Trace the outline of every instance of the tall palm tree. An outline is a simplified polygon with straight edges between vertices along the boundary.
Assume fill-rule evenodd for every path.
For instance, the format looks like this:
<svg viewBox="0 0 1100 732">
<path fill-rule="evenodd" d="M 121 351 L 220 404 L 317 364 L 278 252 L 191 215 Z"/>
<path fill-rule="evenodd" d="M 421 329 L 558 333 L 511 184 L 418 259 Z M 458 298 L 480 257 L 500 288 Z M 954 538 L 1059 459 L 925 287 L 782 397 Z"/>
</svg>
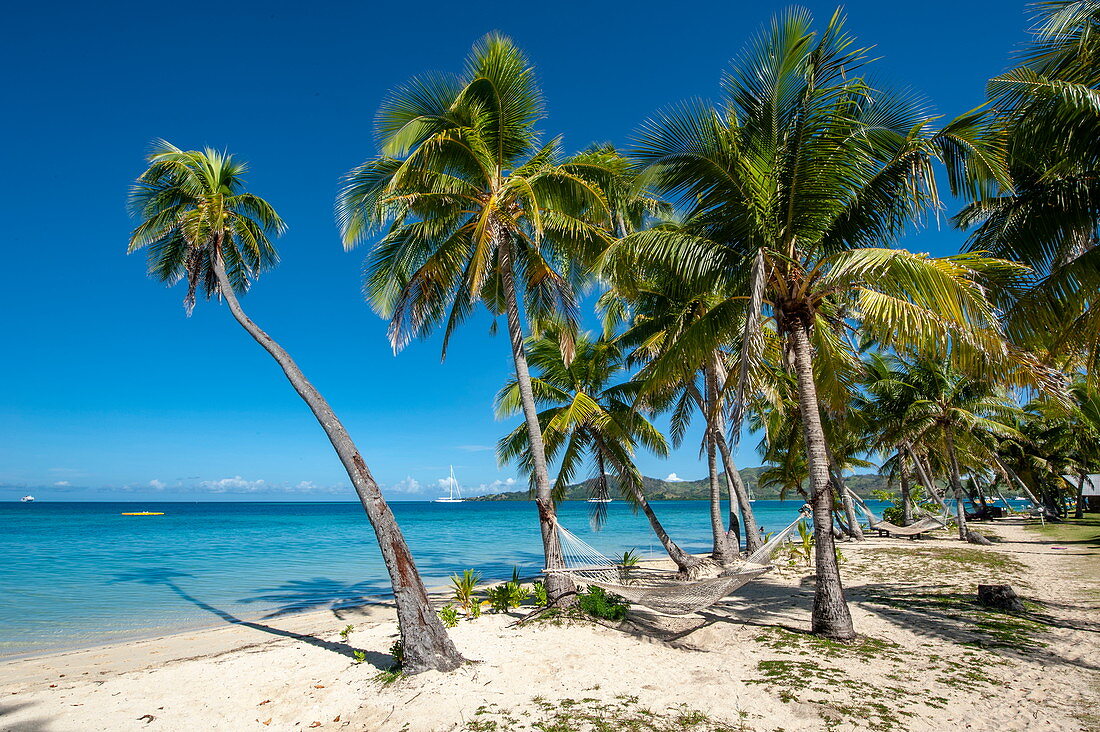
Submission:
<svg viewBox="0 0 1100 732">
<path fill-rule="evenodd" d="M 188 288 L 184 303 L 190 313 L 198 291 L 224 299 L 237 322 L 279 363 L 289 381 L 317 418 L 343 464 L 372 525 L 392 583 L 404 653 L 404 666 L 411 674 L 429 669 L 450 670 L 464 662 L 435 614 L 399 526 L 352 439 L 323 396 L 309 382 L 287 352 L 245 314 L 236 296 L 247 291 L 254 279 L 279 261 L 269 235 L 282 233 L 286 226 L 269 203 L 244 189 L 245 164 L 217 150 L 185 151 L 159 140 L 148 158 L 149 166 L 132 188 L 130 199 L 131 214 L 141 220 L 130 237 L 129 252 L 147 249 L 150 275 L 171 285 L 186 279 Z"/>
<path fill-rule="evenodd" d="M 1083 359 L 1090 376 L 1100 364 L 1100 311 L 1095 296 L 1100 280 L 1100 117 L 1100 0 L 1056 0 L 1033 4 L 1037 15 L 1032 44 L 1025 52 L 1019 66 L 988 82 L 988 100 L 1009 170 L 1009 180 L 983 179 L 974 191 L 991 192 L 963 209 L 954 220 L 958 226 L 972 230 L 968 248 L 1023 262 L 1033 268 L 1037 276 L 1026 287 L 997 293 L 1004 299 L 1009 334 L 1018 344 L 1048 352 L 1057 364 Z"/>
<path fill-rule="evenodd" d="M 584 271 L 582 265 L 607 245 L 613 211 L 591 172 L 600 168 L 599 155 L 590 155 L 574 164 L 562 157 L 560 137 L 542 143 L 535 124 L 543 115 L 543 100 L 528 60 L 508 38 L 492 33 L 475 44 L 461 75 L 432 74 L 414 79 L 392 93 L 378 112 L 377 134 L 382 154 L 347 173 L 335 205 L 345 247 L 352 247 L 376 230 L 386 232 L 368 255 L 365 294 L 377 311 L 390 320 L 390 338 L 395 350 L 444 323 L 444 348 L 455 327 L 482 301 L 494 315 L 505 315 L 522 407 L 530 441 L 532 473 L 547 569 L 563 567 L 551 487 L 524 342 L 529 331 L 521 319 L 521 301 L 530 327 L 537 331 L 545 319 L 576 321 L 576 290 Z M 574 587 L 563 573 L 551 573 L 546 584 L 554 602 L 567 602 Z"/>
<path fill-rule="evenodd" d="M 625 238 L 607 254 L 605 268 L 612 276 L 647 260 L 660 259 L 686 277 L 722 283 L 748 306 L 742 339 L 742 363 L 750 361 L 762 317 L 774 317 L 796 382 L 814 510 L 817 576 L 812 627 L 816 633 L 841 639 L 855 636 L 834 553 L 829 460 L 813 363 L 851 347 L 838 333 L 858 322 L 863 335 L 888 347 L 935 349 L 952 343 L 951 357 L 978 364 L 1005 352 L 980 280 L 1012 268 L 972 254 L 938 259 L 887 248 L 923 212 L 938 205 L 933 170 L 936 160 L 946 161 L 950 181 L 957 185 L 976 170 L 995 172 L 983 147 L 979 117 L 970 114 L 933 131 L 931 114 L 913 97 L 875 86 L 857 72 L 868 62 L 865 51 L 855 47 L 839 13 L 818 33 L 807 11 L 795 9 L 776 19 L 755 41 L 724 78 L 724 101 L 717 107 L 692 102 L 656 117 L 641 129 L 635 155 L 652 172 L 658 192 L 677 199 L 685 209 L 683 231 L 651 230 Z"/>
<path fill-rule="evenodd" d="M 621 495 L 642 511 L 665 550 L 684 576 L 692 577 L 704 563 L 700 559 L 682 550 L 668 535 L 645 495 L 642 477 L 632 459 L 639 444 L 660 456 L 668 455 L 667 441 L 639 409 L 636 399 L 641 385 L 637 380 L 613 383 L 624 371 L 625 363 L 618 343 L 580 334 L 571 339 L 575 344 L 574 358 L 567 362 L 561 347 L 562 339 L 551 333 L 528 342 L 529 361 L 539 374 L 531 381 L 537 402 L 546 407 L 538 414 L 549 460 L 561 459 L 554 490 L 561 496 L 586 461 L 594 469 L 593 498 L 608 498 L 612 479 Z M 497 452 L 500 462 L 517 461 L 527 473 L 531 470 L 529 439 L 526 429 L 521 425 L 500 440 Z M 497 395 L 497 415 L 503 417 L 514 415 L 522 408 L 517 380 L 513 379 Z M 606 505 L 595 503 L 597 511 Z"/>
<path fill-rule="evenodd" d="M 732 306 L 716 291 L 693 288 L 690 283 L 661 267 L 650 267 L 615 273 L 610 291 L 599 301 L 602 310 L 619 312 L 619 320 L 628 320 L 628 327 L 618 338 L 631 349 L 631 362 L 644 365 L 637 377 L 643 386 L 641 396 L 651 404 L 659 404 L 673 413 L 673 443 L 680 443 L 693 414 L 702 415 L 705 425 L 702 450 L 707 456 L 711 503 L 711 518 L 715 560 L 726 564 L 735 558 L 739 547 L 736 542 L 737 510 L 741 512 L 748 552 L 753 552 L 762 544 L 746 487 L 734 462 L 726 433 L 726 387 L 729 381 L 726 348 L 729 344 L 728 334 L 714 324 L 734 315 Z M 720 455 L 729 493 L 729 532 L 723 528 L 718 464 Z M 661 228 L 672 228 L 672 224 L 661 224 Z"/>
</svg>

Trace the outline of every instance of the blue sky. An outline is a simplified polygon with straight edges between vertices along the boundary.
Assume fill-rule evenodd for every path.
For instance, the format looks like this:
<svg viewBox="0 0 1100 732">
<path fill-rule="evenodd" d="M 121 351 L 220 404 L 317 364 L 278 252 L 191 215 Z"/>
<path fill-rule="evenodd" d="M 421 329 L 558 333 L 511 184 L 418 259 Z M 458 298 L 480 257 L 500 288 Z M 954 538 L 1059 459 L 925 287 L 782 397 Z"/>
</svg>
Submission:
<svg viewBox="0 0 1100 732">
<path fill-rule="evenodd" d="M 786 3 L 556 3 L 531 6 L 458 6 L 448 3 L 290 3 L 274 0 L 262 3 L 20 3 L 5 12 L 0 57 L 5 73 L 0 186 L 0 307 L 4 320 L 0 380 L 0 501 L 28 493 L 55 500 L 352 499 L 345 474 L 318 426 L 272 362 L 218 304 L 202 302 L 186 319 L 179 289 L 171 291 L 145 277 L 143 259 L 124 255 L 129 228 L 124 196 L 153 137 L 190 149 L 206 145 L 228 149 L 251 163 L 250 189 L 273 203 L 291 227 L 279 243 L 283 262 L 243 299 L 247 311 L 290 351 L 343 418 L 388 496 L 395 499 L 433 498 L 451 463 L 466 487 L 498 491 L 516 478 L 511 467 L 498 468 L 490 446 L 510 426 L 493 420 L 490 401 L 511 367 L 506 338 L 489 336 L 489 317 L 479 314 L 456 335 L 447 362 L 440 365 L 438 341 L 416 343 L 394 358 L 385 339 L 385 327 L 359 296 L 363 250 L 343 252 L 331 214 L 338 176 L 374 153 L 370 126 L 385 91 L 421 71 L 458 69 L 472 42 L 494 28 L 513 36 L 536 64 L 548 102 L 544 131 L 563 134 L 570 150 L 598 140 L 626 144 L 633 129 L 656 109 L 691 96 L 714 97 L 720 73 L 753 32 Z M 981 103 L 985 81 L 1005 68 L 1028 26 L 1024 2 L 928 0 L 916 6 L 861 0 L 846 4 L 850 28 L 864 44 L 876 45 L 877 76 L 924 92 L 942 114 L 956 115 Z M 640 456 L 645 474 L 702 476 L 695 433 L 668 462 Z M 961 234 L 933 226 L 909 236 L 906 247 L 939 253 L 958 250 Z M 748 439 L 738 455 L 743 467 L 760 463 Z M 823 24 L 836 3 L 806 2 Z"/>
</svg>

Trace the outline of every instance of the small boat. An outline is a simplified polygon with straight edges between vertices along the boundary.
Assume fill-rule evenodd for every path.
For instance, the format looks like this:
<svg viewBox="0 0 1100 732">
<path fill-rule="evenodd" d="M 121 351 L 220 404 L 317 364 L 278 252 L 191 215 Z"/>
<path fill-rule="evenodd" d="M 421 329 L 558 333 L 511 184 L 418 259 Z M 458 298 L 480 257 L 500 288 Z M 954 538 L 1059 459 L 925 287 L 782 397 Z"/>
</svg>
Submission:
<svg viewBox="0 0 1100 732">
<path fill-rule="evenodd" d="M 453 466 L 450 466 L 450 475 L 448 481 L 449 495 L 438 498 L 433 502 L 440 503 L 457 503 L 465 501 L 461 495 L 461 488 L 454 474 Z"/>
<path fill-rule="evenodd" d="M 30 495 L 26 495 L 21 498 L 21 502 L 27 503 L 34 502 L 35 500 L 34 496 Z"/>
<path fill-rule="evenodd" d="M 124 512 L 120 515 L 127 516 L 156 516 L 165 515 L 164 512 L 151 512 L 146 511 L 142 512 Z"/>
<path fill-rule="evenodd" d="M 609 498 L 590 498 L 586 500 L 589 503 L 595 503 L 604 504 L 612 502 L 613 499 Z"/>
</svg>

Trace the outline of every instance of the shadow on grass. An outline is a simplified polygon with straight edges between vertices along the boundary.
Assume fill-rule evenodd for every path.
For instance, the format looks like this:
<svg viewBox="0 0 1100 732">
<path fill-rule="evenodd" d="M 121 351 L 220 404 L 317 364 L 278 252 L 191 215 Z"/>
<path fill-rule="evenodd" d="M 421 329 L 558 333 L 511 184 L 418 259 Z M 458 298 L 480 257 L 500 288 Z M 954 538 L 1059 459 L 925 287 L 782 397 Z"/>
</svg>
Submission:
<svg viewBox="0 0 1100 732">
<path fill-rule="evenodd" d="M 151 568 L 140 571 L 118 574 L 112 582 L 135 582 L 148 585 L 165 587 L 187 602 L 205 611 L 218 617 L 229 624 L 246 627 L 276 636 L 300 641 L 319 648 L 339 654 L 354 660 L 356 652 L 363 654 L 367 663 L 381 670 L 385 670 L 392 666 L 393 660 L 390 655 L 372 651 L 357 649 L 344 642 L 328 641 L 313 635 L 298 633 L 258 622 L 241 619 L 192 595 L 179 585 L 178 580 L 191 577 L 191 574 L 167 568 Z"/>
<path fill-rule="evenodd" d="M 1053 627 L 1070 628 L 1090 633 L 1100 633 L 1100 626 L 1088 622 L 1069 625 L 1040 611 L 1010 613 L 979 605 L 974 595 L 950 591 L 941 585 L 902 586 L 890 584 L 869 584 L 849 590 L 849 602 L 880 616 L 921 636 L 1002 653 L 1008 653 L 1051 664 L 1071 665 L 1093 670 L 1100 670 L 1100 666 L 1083 659 L 1067 657 L 1050 649 L 1042 636 Z"/>
</svg>

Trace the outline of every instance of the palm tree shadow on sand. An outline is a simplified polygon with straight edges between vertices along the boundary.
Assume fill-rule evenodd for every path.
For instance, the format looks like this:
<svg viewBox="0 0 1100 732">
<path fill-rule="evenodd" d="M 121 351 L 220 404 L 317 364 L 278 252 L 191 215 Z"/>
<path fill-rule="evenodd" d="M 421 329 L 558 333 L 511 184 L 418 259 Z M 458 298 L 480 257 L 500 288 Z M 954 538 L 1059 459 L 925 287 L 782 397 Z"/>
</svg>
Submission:
<svg viewBox="0 0 1100 732">
<path fill-rule="evenodd" d="M 393 663 L 392 657 L 387 654 L 355 648 L 344 642 L 328 641 L 313 635 L 298 633 L 258 622 L 242 619 L 225 610 L 212 605 L 196 597 L 180 586 L 178 580 L 194 576 L 189 573 L 161 567 L 117 574 L 111 583 L 132 582 L 154 586 L 163 586 L 187 602 L 218 617 L 229 624 L 246 627 L 280 637 L 296 640 L 354 659 L 357 651 L 365 656 L 365 662 L 382 670 L 388 669 Z M 267 615 L 264 619 L 279 614 L 285 614 L 292 611 Z M 298 609 L 309 609 L 307 605 Z"/>
</svg>

